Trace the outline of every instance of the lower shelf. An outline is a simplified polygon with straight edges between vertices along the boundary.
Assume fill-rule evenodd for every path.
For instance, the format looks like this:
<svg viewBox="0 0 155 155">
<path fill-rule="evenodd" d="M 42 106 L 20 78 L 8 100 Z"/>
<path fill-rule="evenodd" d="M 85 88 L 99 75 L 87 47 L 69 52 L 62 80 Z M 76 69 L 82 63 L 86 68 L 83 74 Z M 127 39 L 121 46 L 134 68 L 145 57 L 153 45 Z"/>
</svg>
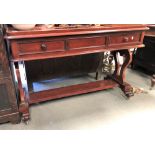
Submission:
<svg viewBox="0 0 155 155">
<path fill-rule="evenodd" d="M 55 99 L 61 98 L 65 97 L 70 96 L 81 94 L 83 94 L 91 92 L 98 91 L 111 88 L 118 86 L 119 85 L 115 82 L 111 80 L 102 80 L 100 81 L 92 82 L 81 84 L 80 84 L 69 86 L 64 87 L 60 88 L 51 89 L 37 92 L 29 92 L 29 103 L 31 104 L 45 101 Z"/>
<path fill-rule="evenodd" d="M 95 79 L 96 73 L 92 73 L 86 74 L 86 73 L 84 74 L 79 74 L 67 76 L 57 77 L 59 78 L 53 78 L 51 79 L 47 78 L 48 80 L 41 79 L 39 80 L 32 80 L 32 82 L 29 82 L 29 91 L 32 92 L 37 92 L 46 90 L 59 88 L 66 87 L 73 85 L 83 84 L 84 83 L 94 82 L 97 80 Z M 103 75 L 101 78 L 103 79 Z M 44 76 L 45 78 L 45 75 Z"/>
</svg>

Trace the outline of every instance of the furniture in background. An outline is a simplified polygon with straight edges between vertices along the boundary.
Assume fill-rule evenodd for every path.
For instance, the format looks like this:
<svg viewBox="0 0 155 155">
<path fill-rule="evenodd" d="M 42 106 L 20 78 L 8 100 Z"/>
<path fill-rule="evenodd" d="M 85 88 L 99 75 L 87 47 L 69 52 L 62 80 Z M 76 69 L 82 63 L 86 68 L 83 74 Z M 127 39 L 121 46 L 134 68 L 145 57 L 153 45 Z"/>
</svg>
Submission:
<svg viewBox="0 0 155 155">
<path fill-rule="evenodd" d="M 154 74 L 155 74 L 155 25 L 148 25 L 150 29 L 150 30 L 145 33 L 144 41 L 145 47 L 140 49 L 135 50 L 134 55 L 133 53 L 133 58 L 132 67 L 135 68 L 136 66 L 140 66 L 146 69 Z M 155 75 L 153 75 L 151 81 L 151 89 L 155 84 Z"/>
<path fill-rule="evenodd" d="M 14 69 L 18 85 L 20 103 L 19 104 L 19 110 L 22 115 L 22 119 L 25 121 L 29 120 L 30 116 L 29 111 L 29 106 L 36 103 L 59 98 L 102 90 L 112 88 L 119 86 L 127 97 L 133 96 L 133 87 L 125 81 L 125 73 L 126 69 L 132 60 L 132 53 L 130 49 L 144 47 L 143 42 L 144 32 L 149 29 L 144 25 L 110 25 L 98 26 L 90 26 L 72 27 L 58 28 L 54 27 L 50 28 L 43 28 L 36 26 L 33 30 L 25 31 L 20 31 L 14 30 L 11 26 L 7 26 L 5 30 L 6 31 L 5 36 L 9 50 L 9 59 Z M 102 77 L 104 52 L 108 51 L 110 51 L 114 58 L 115 62 L 115 70 L 113 74 L 104 79 Z M 119 65 L 118 58 L 118 53 L 125 58 L 122 66 Z M 87 76 L 87 82 L 82 83 L 78 83 L 79 77 L 83 77 Z M 74 83 L 66 85 L 68 79 L 74 80 Z M 59 81 L 59 86 L 54 85 Z M 42 87 L 44 84 L 45 88 Z"/>
<path fill-rule="evenodd" d="M 16 93 L 13 80 L 12 74 L 10 68 L 6 51 L 5 44 L 3 38 L 3 34 L 2 25 L 0 25 L 0 123 L 9 122 L 9 121 L 13 123 L 18 123 L 20 120 L 18 108 L 16 96 Z"/>
</svg>

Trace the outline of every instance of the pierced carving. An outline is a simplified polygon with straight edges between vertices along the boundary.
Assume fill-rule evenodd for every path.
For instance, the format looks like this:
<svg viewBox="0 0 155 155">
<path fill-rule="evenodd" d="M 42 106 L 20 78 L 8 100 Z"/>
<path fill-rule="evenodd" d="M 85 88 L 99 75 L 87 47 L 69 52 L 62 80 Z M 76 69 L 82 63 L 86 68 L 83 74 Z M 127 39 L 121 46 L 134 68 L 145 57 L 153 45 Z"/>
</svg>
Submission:
<svg viewBox="0 0 155 155">
<path fill-rule="evenodd" d="M 106 75 L 111 74 L 112 74 L 114 69 L 114 65 L 113 61 L 114 59 L 113 55 L 109 52 L 105 52 L 104 54 L 103 65 L 103 73 L 108 74 Z"/>
<path fill-rule="evenodd" d="M 105 75 L 106 76 L 110 74 L 112 74 L 112 73 L 114 69 L 113 58 L 113 54 L 112 56 L 110 52 L 104 52 L 100 54 L 100 60 L 99 65 L 97 69 L 96 78 L 97 80 L 101 78 L 102 76 L 100 75 Z"/>
</svg>

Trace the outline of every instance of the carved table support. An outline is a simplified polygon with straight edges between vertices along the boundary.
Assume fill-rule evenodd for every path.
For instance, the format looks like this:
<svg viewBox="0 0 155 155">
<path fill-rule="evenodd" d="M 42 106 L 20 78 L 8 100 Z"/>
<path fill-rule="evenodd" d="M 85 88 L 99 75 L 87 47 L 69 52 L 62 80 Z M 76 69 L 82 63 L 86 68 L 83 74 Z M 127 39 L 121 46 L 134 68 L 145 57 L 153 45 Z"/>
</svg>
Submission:
<svg viewBox="0 0 155 155">
<path fill-rule="evenodd" d="M 104 52 L 102 53 L 100 53 L 100 59 L 98 67 L 96 73 L 96 80 L 97 80 L 101 79 L 102 74 L 103 62 L 104 56 Z"/>
<path fill-rule="evenodd" d="M 149 89 L 152 89 L 155 85 L 155 74 L 154 74 L 151 80 L 151 88 Z"/>
<path fill-rule="evenodd" d="M 125 82 L 126 75 L 125 73 L 127 68 L 131 62 L 132 60 L 132 52 L 129 50 L 119 50 L 121 51 L 116 51 L 112 52 L 113 56 L 114 56 L 115 64 L 115 70 L 112 76 L 114 80 L 120 84 L 120 87 L 127 97 L 130 97 L 134 95 L 132 86 L 129 84 Z M 119 60 L 118 53 L 120 53 L 120 55 L 124 57 L 124 61 L 121 67 Z"/>
<path fill-rule="evenodd" d="M 28 94 L 28 90 L 26 76 L 24 73 L 25 70 L 23 69 L 25 69 L 24 62 L 18 62 L 16 66 L 15 65 L 17 79 L 18 83 L 19 97 L 20 99 L 19 110 L 22 115 L 22 119 L 25 123 L 26 122 L 30 119 L 29 109 L 28 96 L 29 96 Z"/>
</svg>

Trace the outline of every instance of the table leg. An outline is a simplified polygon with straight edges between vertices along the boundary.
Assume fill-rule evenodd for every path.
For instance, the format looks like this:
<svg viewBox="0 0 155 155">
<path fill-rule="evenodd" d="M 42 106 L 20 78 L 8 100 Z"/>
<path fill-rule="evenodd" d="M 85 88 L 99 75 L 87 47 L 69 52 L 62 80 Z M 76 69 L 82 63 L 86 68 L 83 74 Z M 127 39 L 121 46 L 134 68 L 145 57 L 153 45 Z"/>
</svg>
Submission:
<svg viewBox="0 0 155 155">
<path fill-rule="evenodd" d="M 155 73 L 152 77 L 151 82 L 151 90 L 155 85 Z"/>
<path fill-rule="evenodd" d="M 101 78 L 102 74 L 103 62 L 104 57 L 104 53 L 100 53 L 100 59 L 98 67 L 96 73 L 96 80 L 102 79 Z"/>
<path fill-rule="evenodd" d="M 115 64 L 115 69 L 114 74 L 113 72 L 114 77 L 118 77 L 120 73 L 121 65 L 119 61 L 119 56 L 118 58 L 119 54 L 118 56 L 118 51 L 113 51 L 115 52 L 112 52 L 114 58 Z"/>
<path fill-rule="evenodd" d="M 115 51 L 113 52 L 115 63 L 115 71 L 113 75 L 112 76 L 114 80 L 120 84 L 120 87 L 127 97 L 130 97 L 134 95 L 132 86 L 129 84 L 125 82 L 126 76 L 126 70 L 130 63 L 131 63 L 132 59 L 132 52 L 129 50 L 120 50 L 122 51 Z M 119 63 L 118 52 L 120 53 L 120 55 L 124 57 L 124 61 L 122 65 L 122 67 Z"/>
<path fill-rule="evenodd" d="M 17 65 L 15 65 L 16 74 L 17 78 L 18 85 L 19 95 L 20 102 L 19 106 L 19 110 L 22 115 L 22 119 L 25 123 L 26 122 L 30 119 L 29 108 L 28 98 L 29 98 L 28 92 L 27 81 L 26 77 L 25 70 L 24 62 L 18 62 Z"/>
</svg>

